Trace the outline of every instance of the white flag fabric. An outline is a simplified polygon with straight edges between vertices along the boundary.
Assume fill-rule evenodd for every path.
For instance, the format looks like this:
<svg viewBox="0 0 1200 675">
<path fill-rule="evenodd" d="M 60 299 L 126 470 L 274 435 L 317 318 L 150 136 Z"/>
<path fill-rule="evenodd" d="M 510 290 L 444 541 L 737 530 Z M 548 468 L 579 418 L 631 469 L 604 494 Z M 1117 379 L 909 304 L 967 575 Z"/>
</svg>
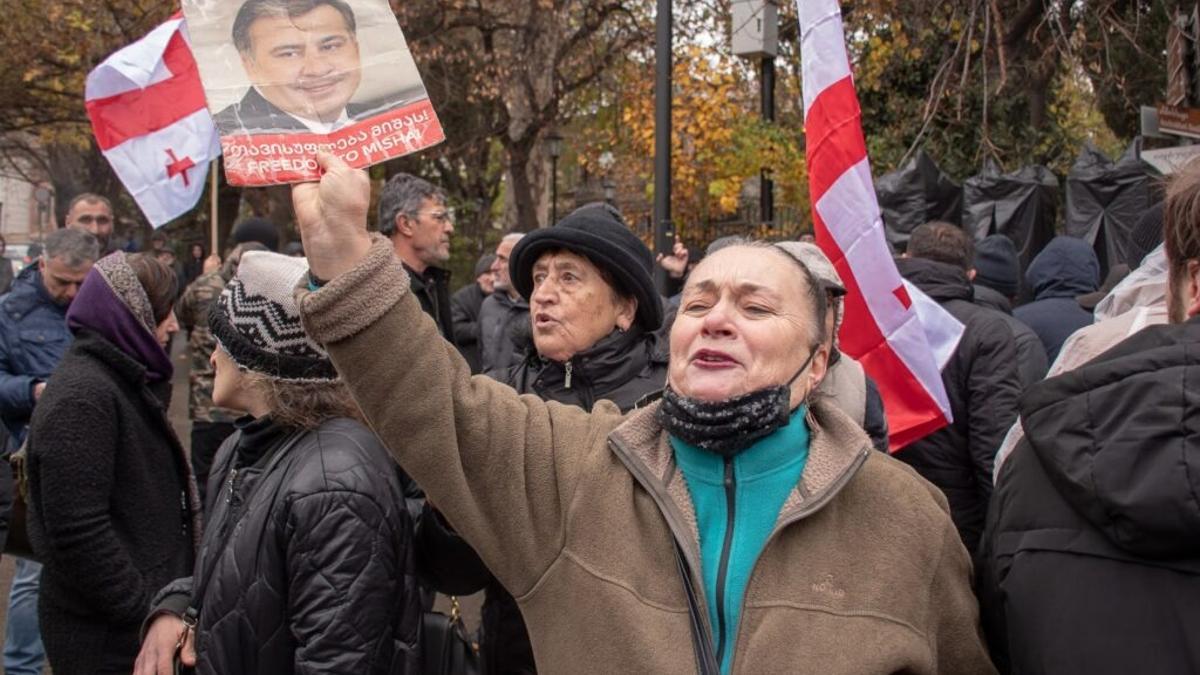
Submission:
<svg viewBox="0 0 1200 675">
<path fill-rule="evenodd" d="M 841 350 L 859 360 L 880 388 L 889 424 L 889 446 L 893 452 L 952 422 L 952 414 L 940 373 L 940 360 L 952 353 L 963 333 L 963 325 L 922 294 L 905 285 L 893 261 L 886 240 L 867 155 L 860 110 L 845 45 L 845 34 L 838 0 L 797 0 L 800 28 L 807 159 L 810 192 L 817 242 L 834 264 L 847 289 L 845 316 L 839 337 Z"/>
<path fill-rule="evenodd" d="M 177 16 L 163 23 L 140 40 L 112 54 L 88 75 L 85 92 L 86 106 L 99 147 L 122 182 L 154 227 L 159 227 L 193 208 L 203 192 L 209 163 L 221 154 L 218 139 L 206 102 L 197 67 L 189 47 L 183 18 Z"/>
</svg>

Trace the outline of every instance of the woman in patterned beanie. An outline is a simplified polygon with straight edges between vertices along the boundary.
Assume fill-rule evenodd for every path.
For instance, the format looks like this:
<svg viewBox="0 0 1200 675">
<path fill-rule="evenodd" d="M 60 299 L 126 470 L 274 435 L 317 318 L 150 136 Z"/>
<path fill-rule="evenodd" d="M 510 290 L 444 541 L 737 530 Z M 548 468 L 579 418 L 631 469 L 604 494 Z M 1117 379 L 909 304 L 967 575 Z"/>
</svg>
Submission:
<svg viewBox="0 0 1200 675">
<path fill-rule="evenodd" d="M 238 429 L 217 452 L 208 483 L 204 539 L 192 575 L 167 584 L 153 601 L 143 645 L 134 672 L 140 675 L 171 674 L 174 660 L 201 673 L 235 674 L 308 672 L 362 674 L 415 672 L 420 610 L 411 552 L 412 524 L 405 505 L 399 470 L 375 435 L 360 422 L 361 415 L 325 352 L 304 333 L 291 292 L 308 271 L 306 260 L 261 251 L 243 255 L 237 274 L 214 305 L 208 322 L 218 347 L 211 358 L 215 372 L 213 399 L 217 405 L 247 412 L 236 424 Z"/>
<path fill-rule="evenodd" d="M 48 660 L 56 675 L 130 672 L 138 650 L 138 629 L 156 590 L 192 567 L 199 538 L 200 506 L 186 455 L 166 415 L 173 367 L 165 347 L 178 327 L 173 315 L 177 275 L 153 257 L 116 252 L 96 262 L 66 313 L 74 340 L 37 403 L 28 438 L 29 498 L 29 533 L 34 549 L 44 563 L 39 602 L 39 622 Z"/>
</svg>

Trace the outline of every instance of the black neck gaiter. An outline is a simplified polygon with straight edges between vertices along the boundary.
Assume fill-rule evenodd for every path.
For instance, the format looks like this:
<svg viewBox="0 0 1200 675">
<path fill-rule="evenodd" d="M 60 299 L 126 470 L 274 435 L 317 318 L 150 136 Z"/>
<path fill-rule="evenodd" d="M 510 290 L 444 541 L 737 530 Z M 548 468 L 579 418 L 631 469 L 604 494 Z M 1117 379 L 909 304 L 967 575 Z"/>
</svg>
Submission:
<svg viewBox="0 0 1200 675">
<path fill-rule="evenodd" d="M 658 414 L 659 421 L 669 434 L 690 445 L 727 457 L 732 457 L 789 423 L 791 417 L 790 386 L 806 369 L 815 354 L 814 349 L 798 371 L 786 384 L 767 387 L 723 401 L 705 401 L 679 395 L 669 385 L 665 388 Z"/>
</svg>

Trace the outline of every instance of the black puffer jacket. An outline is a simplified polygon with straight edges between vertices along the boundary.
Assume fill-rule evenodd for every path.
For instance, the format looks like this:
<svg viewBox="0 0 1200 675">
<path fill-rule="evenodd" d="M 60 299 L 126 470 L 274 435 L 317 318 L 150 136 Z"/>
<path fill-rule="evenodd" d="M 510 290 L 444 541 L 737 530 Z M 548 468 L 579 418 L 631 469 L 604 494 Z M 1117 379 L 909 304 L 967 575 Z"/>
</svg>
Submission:
<svg viewBox="0 0 1200 675">
<path fill-rule="evenodd" d="M 666 381 L 668 356 L 666 345 L 656 334 L 647 334 L 635 325 L 627 332 L 614 332 L 564 364 L 542 359 L 534 353 L 509 371 L 508 383 L 521 393 L 535 394 L 541 398 L 591 410 L 598 400 L 611 400 L 623 411 L 631 410 L 641 399 L 661 391 Z M 427 509 L 422 517 L 418 535 L 418 565 L 426 582 L 443 593 L 462 595 L 487 589 L 482 614 L 482 650 L 484 674 L 493 675 L 536 672 L 535 663 L 522 615 L 514 599 L 492 575 L 471 548 L 445 525 L 437 514 Z"/>
<path fill-rule="evenodd" d="M 964 325 L 965 329 L 956 351 L 941 372 L 953 415 L 953 423 L 905 447 L 896 456 L 910 465 L 945 493 L 950 504 L 952 517 L 969 552 L 973 553 L 979 544 L 992 487 L 992 472 L 994 457 L 1008 429 L 1015 420 L 1020 386 L 1017 370 L 1017 355 L 1012 332 L 996 312 L 972 303 L 973 291 L 964 271 L 953 266 L 922 259 L 902 259 L 897 262 L 901 274 L 937 302 Z"/>
<path fill-rule="evenodd" d="M 1005 672 L 1103 675 L 1110 673 L 1200 673 L 1200 403 L 1193 383 L 1200 379 L 1200 318 L 1183 324 L 1147 327 L 1086 365 L 1035 386 L 1022 400 L 1022 422 L 1027 434 L 1004 465 L 998 479 L 978 568 L 984 624 L 997 665 Z"/>
<path fill-rule="evenodd" d="M 632 409 L 638 401 L 648 394 L 663 390 L 666 380 L 668 355 L 665 342 L 655 334 L 647 334 L 636 325 L 625 332 L 615 331 L 595 344 L 592 348 L 577 355 L 564 364 L 542 359 L 531 346 L 527 351 L 528 357 L 509 371 L 506 382 L 520 393 L 535 393 L 539 398 L 578 406 L 590 411 L 597 401 L 604 399 L 612 401 L 623 410 Z"/>
<path fill-rule="evenodd" d="M 29 536 L 44 564 L 39 602 L 40 627 L 49 662 L 56 674 L 93 673 L 103 664 L 127 663 L 131 669 L 139 648 L 138 629 L 157 590 L 172 579 L 188 573 L 194 563 L 194 515 L 189 497 L 190 465 L 164 411 L 171 384 L 167 381 L 149 389 L 145 383 L 146 368 L 96 333 L 81 329 L 56 370 L 34 412 L 28 437 L 29 497 Z"/>
<path fill-rule="evenodd" d="M 975 304 L 995 310 L 1010 328 L 1013 334 L 1015 346 L 1017 350 L 1018 371 L 1023 391 L 1045 378 L 1049 368 L 1049 364 L 1045 349 L 1039 337 L 1029 326 L 1012 316 L 1011 302 L 1000 293 L 988 287 L 977 284 L 973 286 Z"/>
<path fill-rule="evenodd" d="M 215 459 L 208 488 L 210 517 L 194 575 L 166 586 L 155 601 L 155 611 L 182 614 L 206 578 L 197 631 L 198 672 L 212 675 L 315 673 L 373 674 L 416 673 L 420 610 L 412 552 L 412 529 L 398 472 L 387 451 L 367 428 L 346 418 L 327 421 L 316 430 L 307 432 L 271 427 L 267 418 L 242 428 L 223 444 Z"/>
</svg>

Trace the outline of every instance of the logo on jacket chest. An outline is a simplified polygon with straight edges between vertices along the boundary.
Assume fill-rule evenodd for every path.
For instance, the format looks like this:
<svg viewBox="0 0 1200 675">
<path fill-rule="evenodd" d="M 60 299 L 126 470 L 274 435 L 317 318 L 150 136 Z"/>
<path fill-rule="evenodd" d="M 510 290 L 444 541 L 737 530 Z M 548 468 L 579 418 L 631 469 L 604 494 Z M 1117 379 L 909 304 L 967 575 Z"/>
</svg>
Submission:
<svg viewBox="0 0 1200 675">
<path fill-rule="evenodd" d="M 811 590 L 815 593 L 839 600 L 843 599 L 846 595 L 845 590 L 837 585 L 832 574 L 827 574 L 818 582 L 811 583 Z"/>
</svg>

